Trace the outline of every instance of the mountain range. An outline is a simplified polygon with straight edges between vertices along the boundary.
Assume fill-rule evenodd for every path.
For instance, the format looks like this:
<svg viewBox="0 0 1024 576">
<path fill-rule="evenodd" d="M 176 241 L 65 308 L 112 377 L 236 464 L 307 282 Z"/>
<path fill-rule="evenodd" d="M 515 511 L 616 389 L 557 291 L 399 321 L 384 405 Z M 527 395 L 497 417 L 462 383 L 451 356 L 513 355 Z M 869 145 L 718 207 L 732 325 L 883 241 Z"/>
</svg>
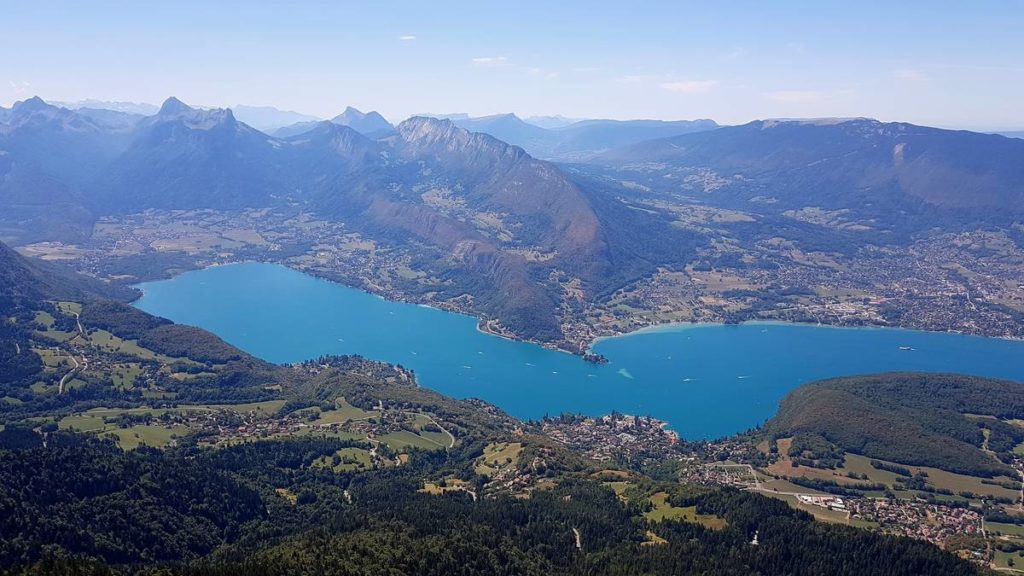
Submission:
<svg viewBox="0 0 1024 576">
<path fill-rule="evenodd" d="M 522 147 L 532 155 L 541 158 L 560 161 L 584 161 L 603 152 L 656 138 L 667 137 L 714 129 L 719 126 L 712 120 L 676 121 L 646 120 L 583 120 L 565 124 L 544 122 L 548 127 L 524 121 L 513 113 L 474 118 L 456 118 L 452 120 L 457 126 L 475 132 L 483 132 L 509 143 Z"/>
<path fill-rule="evenodd" d="M 32 98 L 0 112 L 0 237 L 23 244 L 47 239 L 79 242 L 89 237 L 96 218 L 149 210 L 236 209 L 284 206 L 307 210 L 387 244 L 413 251 L 420 265 L 443 282 L 430 289 L 443 299 L 471 295 L 475 312 L 498 320 L 517 337 L 557 342 L 564 332 L 558 316 L 566 303 L 565 282 L 577 282 L 580 303 L 600 299 L 663 268 L 686 268 L 702 251 L 719 250 L 722 233 L 750 244 L 784 231 L 794 240 L 843 252 L 868 240 L 866 236 L 850 237 L 851 230 L 881 230 L 869 242 L 905 244 L 912 235 L 938 226 L 954 231 L 981 224 L 1011 226 L 1024 212 L 1024 142 L 1013 138 L 862 119 L 815 121 L 760 121 L 722 128 L 710 121 L 677 122 L 588 120 L 551 130 L 528 124 L 513 115 L 447 120 L 415 116 L 393 127 L 379 115 L 350 108 L 332 121 L 307 123 L 293 135 L 267 135 L 237 118 L 231 109 L 197 109 L 170 97 L 154 115 L 139 117 L 126 112 L 65 109 Z M 753 214 L 716 228 L 680 223 L 696 210 L 694 203 Z M 537 158 L 530 149 L 590 160 L 561 166 Z M 843 221 L 843 232 L 805 216 L 809 211 Z"/>
<path fill-rule="evenodd" d="M 23 211 L 18 193 L 34 197 L 32 217 L 39 219 L 54 217 L 53 207 L 61 200 L 77 215 L 59 234 L 50 228 L 44 234 L 74 239 L 86 233 L 95 215 L 135 212 L 147 209 L 232 209 L 298 202 L 325 216 L 351 222 L 355 228 L 401 243 L 411 241 L 424 244 L 432 253 L 433 267 L 464 278 L 452 290 L 473 286 L 479 305 L 525 337 L 543 339 L 557 336 L 556 301 L 544 284 L 536 281 L 555 269 L 565 269 L 591 283 L 603 283 L 610 276 L 609 234 L 602 226 L 592 201 L 555 166 L 535 159 L 521 149 L 484 134 L 468 132 L 443 119 L 413 118 L 398 125 L 393 133 L 376 140 L 333 122 L 319 124 L 306 133 L 283 139 L 266 135 L 237 120 L 229 109 L 198 110 L 170 97 L 155 115 L 140 120 L 129 133 L 102 126 L 71 111 L 50 106 L 37 99 L 16 105 L 1 134 L 0 149 L 8 150 L 8 176 L 27 170 L 38 181 L 49 181 L 55 190 L 47 196 L 31 185 L 6 187 L 0 203 Z M 41 227 L 32 226 L 21 239 L 39 238 Z M 541 261 L 522 256 L 524 249 L 546 255 Z M 50 135 L 44 145 L 29 146 L 42 135 Z M 351 109 L 347 118 L 360 119 Z M 11 229 L 25 220 L 18 217 Z"/>
<path fill-rule="evenodd" d="M 597 163 L 655 176 L 648 180 L 665 183 L 664 174 L 673 171 L 685 181 L 673 183 L 676 192 L 714 198 L 718 204 L 745 208 L 756 202 L 779 212 L 813 205 L 826 210 L 844 210 L 887 227 L 903 225 L 893 219 L 897 213 L 926 226 L 938 211 L 962 220 L 976 216 L 983 221 L 1011 220 L 1024 213 L 1024 141 L 994 135 L 860 119 L 761 121 L 704 132 L 651 140 L 605 153 L 593 159 Z M 684 173 L 692 177 L 688 187 Z"/>
<path fill-rule="evenodd" d="M 334 124 L 351 128 L 360 133 L 370 137 L 381 137 L 394 132 L 394 126 L 375 111 L 365 113 L 350 106 L 329 121 Z M 270 132 L 276 137 L 285 138 L 302 134 L 314 128 L 319 123 L 316 121 L 302 121 L 278 128 Z"/>
</svg>

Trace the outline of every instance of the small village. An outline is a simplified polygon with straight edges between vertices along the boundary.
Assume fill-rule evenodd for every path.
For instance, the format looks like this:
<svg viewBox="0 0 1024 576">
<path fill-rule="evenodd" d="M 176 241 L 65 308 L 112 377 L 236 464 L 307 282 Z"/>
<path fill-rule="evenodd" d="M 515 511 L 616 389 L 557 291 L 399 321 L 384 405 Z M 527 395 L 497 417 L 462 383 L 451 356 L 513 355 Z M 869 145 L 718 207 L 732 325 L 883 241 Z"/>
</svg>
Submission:
<svg viewBox="0 0 1024 576">
<path fill-rule="evenodd" d="M 983 534 L 983 520 L 981 514 L 971 509 L 930 503 L 919 500 L 895 500 L 864 498 L 855 498 L 847 501 L 851 518 L 877 523 L 881 531 L 928 541 L 941 546 L 951 537 L 967 535 L 971 536 Z"/>
<path fill-rule="evenodd" d="M 679 443 L 679 436 L 668 428 L 666 422 L 649 417 L 613 413 L 609 415 L 594 417 L 567 415 L 544 419 L 541 423 L 543 432 L 556 441 L 581 452 L 591 459 L 601 462 L 627 462 L 641 465 L 678 454 L 673 448 Z"/>
</svg>

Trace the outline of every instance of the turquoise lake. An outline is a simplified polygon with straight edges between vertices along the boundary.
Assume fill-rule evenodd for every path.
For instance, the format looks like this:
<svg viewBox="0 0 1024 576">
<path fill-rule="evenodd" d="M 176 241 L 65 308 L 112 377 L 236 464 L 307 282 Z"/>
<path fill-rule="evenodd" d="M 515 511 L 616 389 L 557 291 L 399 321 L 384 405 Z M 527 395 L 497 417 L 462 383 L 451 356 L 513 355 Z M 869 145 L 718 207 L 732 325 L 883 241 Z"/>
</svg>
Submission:
<svg viewBox="0 0 1024 576">
<path fill-rule="evenodd" d="M 703 325 L 660 328 L 602 340 L 593 349 L 610 360 L 607 365 L 593 365 L 571 355 L 478 332 L 475 318 L 416 305 L 386 301 L 374 295 L 315 278 L 279 265 L 246 263 L 188 272 L 173 279 L 141 284 L 144 295 L 135 306 L 152 314 L 208 329 L 241 349 L 272 362 L 289 363 L 329 354 L 356 354 L 413 368 L 421 384 L 457 398 L 476 397 L 491 402 L 517 417 L 534 418 L 568 411 L 596 415 L 612 411 L 653 416 L 667 421 L 683 438 L 717 438 L 759 425 L 773 414 L 781 398 L 798 384 L 827 377 L 892 370 L 946 371 L 1024 380 L 1024 342 L 892 329 L 854 329 L 782 324 Z"/>
</svg>

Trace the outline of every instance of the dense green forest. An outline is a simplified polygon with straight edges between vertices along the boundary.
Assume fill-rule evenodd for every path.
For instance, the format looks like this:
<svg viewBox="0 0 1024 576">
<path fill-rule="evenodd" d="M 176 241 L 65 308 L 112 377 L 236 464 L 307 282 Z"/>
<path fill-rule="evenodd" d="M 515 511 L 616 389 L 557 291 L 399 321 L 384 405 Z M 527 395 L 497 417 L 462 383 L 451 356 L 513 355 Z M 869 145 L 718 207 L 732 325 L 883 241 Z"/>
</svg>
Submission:
<svg viewBox="0 0 1024 576">
<path fill-rule="evenodd" d="M 778 437 L 794 436 L 792 455 L 834 463 L 844 450 L 902 464 L 930 466 L 961 473 L 989 477 L 1004 474 L 1017 475 L 1008 464 L 1013 448 L 1024 440 L 1024 429 L 1006 424 L 1002 420 L 1024 418 L 1024 387 L 1009 382 L 961 375 L 910 373 L 885 374 L 832 379 L 805 385 L 791 392 L 783 401 L 777 414 L 767 425 L 767 430 Z M 988 446 L 1000 459 L 996 459 L 981 449 L 988 430 Z"/>
<path fill-rule="evenodd" d="M 342 440 L 309 439 L 257 443 L 214 451 L 191 448 L 123 452 L 110 442 L 72 434 L 56 433 L 0 452 L 0 530 L 5 536 L 0 547 L 0 564 L 15 574 L 177 574 L 193 576 L 336 574 L 881 574 L 973 574 L 974 567 L 926 543 L 819 523 L 779 501 L 738 491 L 676 488 L 678 502 L 724 518 L 728 527 L 716 531 L 691 522 L 648 522 L 634 506 L 594 479 L 565 477 L 557 486 L 524 499 L 501 495 L 473 500 L 467 492 L 436 496 L 419 491 L 424 476 L 467 473 L 467 465 L 481 447 L 413 455 L 408 465 L 374 472 L 342 474 L 311 466 L 312 461 L 343 446 Z M 648 529 L 667 542 L 644 546 Z M 297 495 L 292 502 L 278 493 L 281 487 Z"/>
</svg>

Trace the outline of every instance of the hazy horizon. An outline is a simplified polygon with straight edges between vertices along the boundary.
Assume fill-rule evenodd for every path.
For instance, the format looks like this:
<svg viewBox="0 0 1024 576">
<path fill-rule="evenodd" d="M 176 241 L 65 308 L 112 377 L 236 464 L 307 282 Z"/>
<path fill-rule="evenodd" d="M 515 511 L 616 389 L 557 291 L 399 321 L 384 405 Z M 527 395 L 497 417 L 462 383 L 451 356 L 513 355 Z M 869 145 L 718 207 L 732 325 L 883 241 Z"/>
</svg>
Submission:
<svg viewBox="0 0 1024 576">
<path fill-rule="evenodd" d="M 311 2 L 286 10 L 229 1 L 212 6 L 190 1 L 165 6 L 109 1 L 87 6 L 69 2 L 9 6 L 0 28 L 0 49 L 20 57 L 8 59 L 0 76 L 0 106 L 37 95 L 48 101 L 96 100 L 159 103 L 172 94 L 192 106 L 268 106 L 329 119 L 348 107 L 377 111 L 393 122 L 421 113 L 487 115 L 512 112 L 521 117 L 560 115 L 572 118 L 644 119 L 711 119 L 728 125 L 766 118 L 865 117 L 945 127 L 984 130 L 1024 130 L 1024 71 L 1018 56 L 1024 52 L 1024 2 L 1016 0 L 992 5 L 910 2 L 898 4 L 860 3 L 854 9 L 825 4 L 809 11 L 800 7 L 737 1 L 713 5 L 657 2 L 647 6 L 584 8 L 572 2 L 557 6 L 526 4 L 511 10 L 495 4 L 465 7 L 453 2 L 388 4 Z"/>
</svg>

